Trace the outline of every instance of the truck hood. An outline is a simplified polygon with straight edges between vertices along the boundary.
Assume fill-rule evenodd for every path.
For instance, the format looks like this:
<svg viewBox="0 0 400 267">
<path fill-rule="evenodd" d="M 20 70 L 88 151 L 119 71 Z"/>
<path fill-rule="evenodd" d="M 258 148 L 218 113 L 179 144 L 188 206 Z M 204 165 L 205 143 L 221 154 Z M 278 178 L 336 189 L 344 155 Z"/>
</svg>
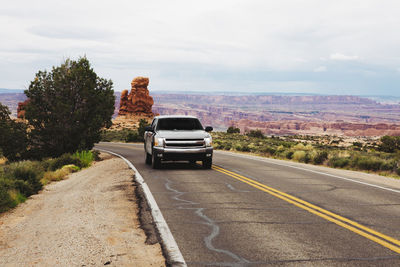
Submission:
<svg viewBox="0 0 400 267">
<path fill-rule="evenodd" d="M 192 130 L 188 131 L 184 130 L 177 130 L 173 131 L 167 130 L 161 130 L 156 133 L 156 137 L 170 139 L 202 139 L 210 136 L 208 133 L 203 130 Z"/>
</svg>

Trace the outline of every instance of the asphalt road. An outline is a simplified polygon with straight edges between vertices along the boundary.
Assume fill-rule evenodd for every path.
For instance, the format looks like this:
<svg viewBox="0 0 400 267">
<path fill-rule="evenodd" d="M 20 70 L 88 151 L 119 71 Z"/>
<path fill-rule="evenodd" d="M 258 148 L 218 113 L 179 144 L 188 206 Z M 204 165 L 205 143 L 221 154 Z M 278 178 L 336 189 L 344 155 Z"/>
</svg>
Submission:
<svg viewBox="0 0 400 267">
<path fill-rule="evenodd" d="M 218 151 L 214 153 L 214 166 L 212 170 L 204 170 L 199 166 L 193 166 L 187 163 L 174 163 L 164 164 L 162 169 L 154 170 L 144 162 L 143 145 L 108 143 L 99 143 L 96 147 L 119 153 L 132 162 L 141 174 L 152 192 L 188 265 L 193 266 L 266 266 L 270 265 L 343 266 L 400 266 L 400 181 L 393 179 L 358 173 L 268 159 L 263 159 Z"/>
</svg>

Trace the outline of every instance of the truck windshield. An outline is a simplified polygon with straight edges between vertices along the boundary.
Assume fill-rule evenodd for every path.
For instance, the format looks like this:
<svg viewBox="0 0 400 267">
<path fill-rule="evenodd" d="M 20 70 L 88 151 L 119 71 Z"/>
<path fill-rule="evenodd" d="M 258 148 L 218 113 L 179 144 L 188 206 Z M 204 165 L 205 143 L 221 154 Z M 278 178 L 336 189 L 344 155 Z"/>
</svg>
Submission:
<svg viewBox="0 0 400 267">
<path fill-rule="evenodd" d="M 162 119 L 159 119 L 158 126 L 158 130 L 203 130 L 203 128 L 199 120 L 194 118 L 166 118 Z"/>
</svg>

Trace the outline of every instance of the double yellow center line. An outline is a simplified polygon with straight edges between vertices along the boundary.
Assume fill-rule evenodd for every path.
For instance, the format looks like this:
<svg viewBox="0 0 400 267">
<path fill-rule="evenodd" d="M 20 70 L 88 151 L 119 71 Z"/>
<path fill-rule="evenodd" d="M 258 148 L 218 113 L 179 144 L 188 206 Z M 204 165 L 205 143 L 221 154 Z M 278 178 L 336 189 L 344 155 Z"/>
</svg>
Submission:
<svg viewBox="0 0 400 267">
<path fill-rule="evenodd" d="M 283 200 L 320 217 L 325 219 L 351 231 L 369 239 L 395 252 L 400 254 L 400 241 L 396 239 L 374 230 L 349 219 L 329 211 L 298 198 L 278 190 L 236 173 L 225 169 L 213 164 L 212 169 L 221 173 L 225 174 L 249 185 Z"/>
</svg>

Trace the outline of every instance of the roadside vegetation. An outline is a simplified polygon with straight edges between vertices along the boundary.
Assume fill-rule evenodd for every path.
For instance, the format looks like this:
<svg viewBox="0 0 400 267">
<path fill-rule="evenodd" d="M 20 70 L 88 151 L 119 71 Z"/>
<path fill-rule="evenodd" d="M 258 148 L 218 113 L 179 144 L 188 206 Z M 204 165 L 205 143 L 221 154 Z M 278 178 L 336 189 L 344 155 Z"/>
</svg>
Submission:
<svg viewBox="0 0 400 267">
<path fill-rule="evenodd" d="M 334 137 L 289 136 L 281 137 L 267 137 L 259 130 L 252 130 L 245 134 L 240 134 L 238 128 L 230 127 L 226 133 L 222 132 L 218 132 L 212 133 L 213 139 L 213 145 L 215 149 L 253 153 L 262 156 L 280 159 L 288 160 L 317 165 L 323 165 L 335 168 L 372 172 L 387 176 L 400 177 L 400 136 L 385 136 L 376 142 L 366 143 L 354 142 L 348 146 L 339 146 L 340 138 Z"/>
<path fill-rule="evenodd" d="M 233 127 L 229 127 L 226 132 L 212 132 L 214 149 L 252 153 L 261 156 L 293 161 L 310 164 L 328 166 L 328 167 L 370 172 L 385 176 L 389 176 L 400 178 L 400 136 L 385 136 L 377 140 L 370 140 L 361 142 L 355 141 L 350 144 L 344 144 L 343 138 L 335 136 L 264 136 L 261 130 L 251 130 L 244 134 L 240 134 L 240 129 Z M 137 131 L 127 129 L 110 131 L 105 129 L 102 133 L 102 141 L 121 142 L 143 142 L 144 127 L 148 124 L 144 120 Z"/>
<path fill-rule="evenodd" d="M 101 141 L 108 142 L 144 142 L 144 137 L 145 127 L 149 125 L 147 121 L 143 119 L 139 120 L 139 125 L 137 130 L 128 129 L 114 130 L 110 130 L 106 129 L 102 130 L 101 135 Z"/>
<path fill-rule="evenodd" d="M 76 61 L 68 59 L 58 67 L 53 67 L 51 71 L 39 71 L 24 92 L 28 99 L 23 105 L 24 119 L 16 120 L 11 119 L 9 109 L 0 103 L 0 212 L 7 210 L 25 201 L 27 197 L 40 191 L 43 186 L 52 181 L 61 180 L 70 173 L 88 167 L 98 154 L 90 151 L 96 142 L 100 141 L 101 129 L 111 126 L 111 120 L 114 109 L 115 96 L 112 87 L 112 81 L 98 77 L 91 67 L 87 58 L 83 57 Z"/>
<path fill-rule="evenodd" d="M 0 213 L 10 209 L 25 201 L 30 196 L 39 192 L 43 186 L 51 182 L 63 180 L 70 173 L 78 171 L 83 168 L 89 167 L 94 160 L 98 159 L 98 151 L 81 151 L 73 154 L 66 153 L 59 157 L 55 158 L 50 158 L 39 161 L 23 160 L 25 161 L 11 162 L 7 163 L 3 157 L 0 163 Z"/>
</svg>

